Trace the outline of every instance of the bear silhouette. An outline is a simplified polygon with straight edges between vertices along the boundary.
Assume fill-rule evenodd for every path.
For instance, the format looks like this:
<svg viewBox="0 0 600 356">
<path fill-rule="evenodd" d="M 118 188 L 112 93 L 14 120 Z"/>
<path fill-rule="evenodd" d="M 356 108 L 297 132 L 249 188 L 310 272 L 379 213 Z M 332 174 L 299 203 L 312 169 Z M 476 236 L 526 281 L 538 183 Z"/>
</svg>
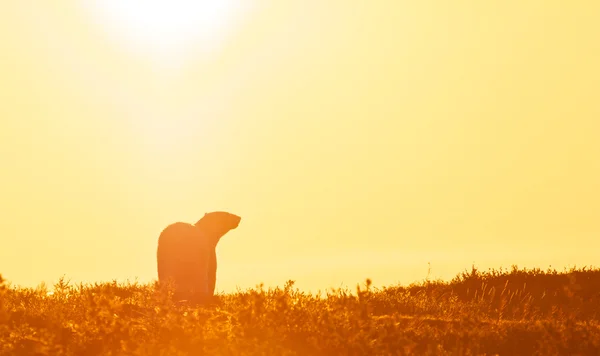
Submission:
<svg viewBox="0 0 600 356">
<path fill-rule="evenodd" d="M 238 227 L 242 217 L 226 212 L 218 211 L 207 213 L 193 225 L 185 222 L 178 222 L 168 225 L 161 233 L 158 240 L 157 257 L 158 280 L 160 284 L 167 283 L 173 283 L 175 298 L 199 301 L 204 301 L 214 295 L 217 265 L 216 247 L 221 238 L 229 231 Z"/>
</svg>

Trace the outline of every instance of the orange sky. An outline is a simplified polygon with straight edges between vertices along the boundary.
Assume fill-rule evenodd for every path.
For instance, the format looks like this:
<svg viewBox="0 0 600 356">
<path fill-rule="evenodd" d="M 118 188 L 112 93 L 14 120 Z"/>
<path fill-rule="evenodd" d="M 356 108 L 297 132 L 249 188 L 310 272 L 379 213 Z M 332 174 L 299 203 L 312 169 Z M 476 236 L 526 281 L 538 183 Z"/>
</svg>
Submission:
<svg viewBox="0 0 600 356">
<path fill-rule="evenodd" d="M 482 268 L 516 265 L 541 268 L 597 264 L 600 200 L 600 21 L 599 1 L 560 2 L 470 1 L 447 3 L 428 1 L 310 1 L 298 2 L 262 1 L 236 16 L 224 17 L 219 28 L 205 27 L 203 35 L 185 43 L 184 33 L 161 32 L 158 26 L 148 39 L 160 38 L 163 48 L 110 26 L 111 22 L 77 2 L 35 2 L 7 1 L 0 3 L 0 273 L 15 285 L 34 286 L 43 281 L 52 284 L 61 276 L 83 282 L 135 279 L 145 283 L 156 278 L 156 242 L 161 229 L 175 221 L 194 222 L 207 211 L 224 210 L 243 216 L 241 226 L 220 241 L 217 290 L 230 291 L 259 284 L 281 285 L 290 278 L 307 291 L 349 285 L 372 278 L 376 286 L 424 279 L 431 261 L 432 277 L 448 279 L 474 263 Z"/>
</svg>

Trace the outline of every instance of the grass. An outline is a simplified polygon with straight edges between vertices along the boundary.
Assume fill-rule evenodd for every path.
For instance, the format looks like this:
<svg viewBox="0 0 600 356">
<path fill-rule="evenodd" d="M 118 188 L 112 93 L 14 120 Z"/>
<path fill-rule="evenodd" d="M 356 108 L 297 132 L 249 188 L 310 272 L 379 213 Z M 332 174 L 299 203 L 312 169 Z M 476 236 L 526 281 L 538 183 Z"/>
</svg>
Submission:
<svg viewBox="0 0 600 356">
<path fill-rule="evenodd" d="M 170 290 L 156 284 L 112 283 L 72 286 L 61 279 L 50 296 L 44 287 L 19 289 L 0 284 L 0 355 L 398 355 L 600 355 L 600 269 L 584 268 L 563 271 L 534 269 L 530 270 L 514 267 L 509 270 L 465 271 L 448 282 L 426 280 L 406 286 L 392 286 L 379 289 L 371 288 L 369 280 L 355 291 L 336 289 L 318 297 L 295 289 L 292 280 L 282 287 L 265 290 L 262 286 L 235 293 L 216 296 L 211 305 L 200 307 L 172 301 Z"/>
</svg>

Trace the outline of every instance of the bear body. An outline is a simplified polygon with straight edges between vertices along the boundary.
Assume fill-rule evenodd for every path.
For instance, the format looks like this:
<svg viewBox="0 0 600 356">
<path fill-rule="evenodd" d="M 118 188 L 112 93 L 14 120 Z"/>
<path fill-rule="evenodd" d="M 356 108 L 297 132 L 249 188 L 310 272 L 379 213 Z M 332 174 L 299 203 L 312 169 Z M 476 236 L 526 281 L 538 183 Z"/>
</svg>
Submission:
<svg viewBox="0 0 600 356">
<path fill-rule="evenodd" d="M 174 284 L 176 299 L 200 299 L 209 295 L 209 259 L 211 255 L 209 240 L 202 231 L 195 226 L 187 223 L 177 222 L 166 227 L 161 233 L 159 237 L 157 253 L 157 265 L 159 282 L 166 282 L 170 280 Z"/>
<path fill-rule="evenodd" d="M 216 246 L 222 236 L 239 225 L 241 218 L 236 215 L 224 212 L 212 212 L 207 214 L 194 225 L 182 222 L 173 223 L 165 228 L 161 233 L 158 240 L 157 258 L 158 278 L 160 283 L 171 281 L 175 288 L 175 298 L 193 300 L 204 300 L 213 296 L 216 284 L 216 273 L 217 267 Z"/>
</svg>

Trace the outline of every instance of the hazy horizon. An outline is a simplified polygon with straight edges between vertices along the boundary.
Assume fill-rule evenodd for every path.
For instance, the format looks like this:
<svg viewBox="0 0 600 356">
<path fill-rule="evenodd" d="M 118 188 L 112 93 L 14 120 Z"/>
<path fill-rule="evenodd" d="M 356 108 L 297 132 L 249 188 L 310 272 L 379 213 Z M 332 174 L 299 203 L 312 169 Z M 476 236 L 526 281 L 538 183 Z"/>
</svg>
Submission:
<svg viewBox="0 0 600 356">
<path fill-rule="evenodd" d="M 470 2 L 447 4 L 436 2 L 246 1 L 223 1 L 221 6 L 171 4 L 168 11 L 155 4 L 150 14 L 140 4 L 93 6 L 91 1 L 54 3 L 8 1 L 0 4 L 0 160 L 3 169 L 0 178 L 0 274 L 14 285 L 30 286 L 55 282 L 64 275 L 75 283 L 135 279 L 145 283 L 156 279 L 156 246 L 160 231 L 175 221 L 195 222 L 206 212 L 222 210 L 242 216 L 241 224 L 219 242 L 217 290 L 226 292 L 263 283 L 270 287 L 295 279 L 299 288 L 315 291 L 373 280 L 375 286 L 424 280 L 431 262 L 431 278 L 450 279 L 473 264 L 482 269 L 504 267 L 562 267 L 597 265 L 600 164 L 600 24 L 597 20 L 600 3 L 588 1 L 566 3 Z"/>
</svg>

